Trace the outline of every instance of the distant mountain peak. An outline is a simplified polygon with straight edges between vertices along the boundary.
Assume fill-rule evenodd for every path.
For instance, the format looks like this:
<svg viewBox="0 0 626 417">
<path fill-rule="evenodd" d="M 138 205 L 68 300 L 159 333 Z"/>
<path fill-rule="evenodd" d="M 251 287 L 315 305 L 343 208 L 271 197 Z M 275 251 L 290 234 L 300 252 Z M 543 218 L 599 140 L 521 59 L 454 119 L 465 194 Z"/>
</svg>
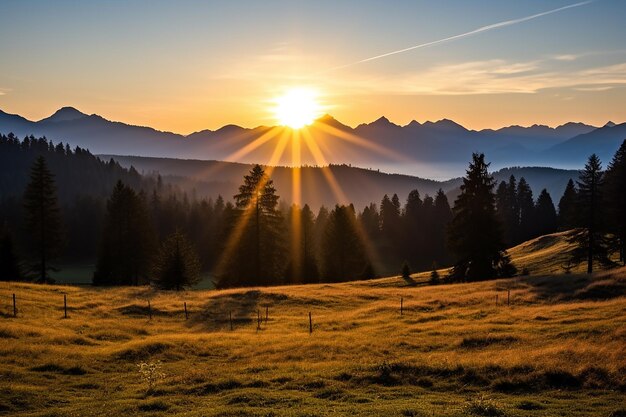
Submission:
<svg viewBox="0 0 626 417">
<path fill-rule="evenodd" d="M 415 120 L 410 120 L 412 121 L 405 126 L 406 127 L 417 127 L 421 126 L 421 124 Z"/>
<path fill-rule="evenodd" d="M 88 115 L 81 112 L 73 107 L 68 106 L 66 107 L 62 107 L 49 117 L 42 120 L 40 122 L 46 121 L 53 122 L 59 122 L 75 120 L 81 118 L 88 117 Z"/>
<path fill-rule="evenodd" d="M 603 126 L 606 127 L 613 127 L 617 125 L 614 122 L 610 121 L 609 121 Z"/>
</svg>

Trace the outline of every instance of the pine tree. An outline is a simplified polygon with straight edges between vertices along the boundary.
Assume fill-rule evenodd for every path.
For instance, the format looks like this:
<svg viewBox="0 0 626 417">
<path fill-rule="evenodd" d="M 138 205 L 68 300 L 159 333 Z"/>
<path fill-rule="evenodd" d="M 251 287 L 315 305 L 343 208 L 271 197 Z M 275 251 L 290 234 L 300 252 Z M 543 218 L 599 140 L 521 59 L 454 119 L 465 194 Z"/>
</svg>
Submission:
<svg viewBox="0 0 626 417">
<path fill-rule="evenodd" d="M 40 156 L 35 162 L 31 170 L 30 181 L 27 186 L 24 196 L 24 204 L 26 224 L 29 234 L 32 256 L 38 260 L 32 266 L 32 271 L 38 275 L 37 281 L 44 283 L 53 281 L 49 276 L 48 271 L 53 270 L 49 262 L 60 254 L 62 243 L 62 226 L 60 213 L 58 205 L 54 177 L 48 168 L 44 157 Z"/>
<path fill-rule="evenodd" d="M 517 206 L 519 209 L 519 232 L 517 240 L 515 243 L 523 242 L 535 237 L 534 232 L 534 202 L 532 190 L 524 177 L 521 177 L 517 186 Z"/>
<path fill-rule="evenodd" d="M 447 264 L 449 261 L 449 256 L 447 251 L 446 238 L 445 232 L 452 217 L 452 212 L 447 197 L 441 188 L 439 189 L 436 195 L 434 203 L 433 233 L 432 242 L 434 250 L 434 258 L 436 263 L 443 264 Z"/>
<path fill-rule="evenodd" d="M 543 189 L 538 198 L 535 211 L 534 232 L 535 237 L 556 232 L 557 227 L 557 214 L 552 200 L 550 195 L 546 189 Z"/>
<path fill-rule="evenodd" d="M 576 207 L 578 199 L 577 191 L 573 180 L 571 178 L 567 184 L 564 193 L 559 202 L 558 207 L 558 222 L 559 230 L 569 230 L 579 226 L 579 222 L 577 218 L 577 211 Z"/>
<path fill-rule="evenodd" d="M 15 250 L 14 238 L 6 225 L 0 228 L 0 281 L 21 281 L 24 277 L 20 260 Z"/>
<path fill-rule="evenodd" d="M 608 244 L 605 235 L 602 222 L 602 199 L 601 190 L 604 179 L 601 162 L 597 155 L 593 154 L 589 158 L 584 170 L 580 174 L 578 185 L 578 198 L 577 209 L 580 216 L 582 228 L 570 240 L 578 245 L 572 253 L 573 262 L 579 263 L 585 259 L 587 263 L 587 272 L 592 274 L 594 259 L 604 265 L 610 265 L 611 263 L 608 257 Z"/>
<path fill-rule="evenodd" d="M 152 281 L 160 289 L 181 291 L 184 288 L 190 287 L 196 284 L 200 281 L 200 262 L 197 253 L 194 248 L 184 235 L 179 231 L 177 231 L 164 241 L 158 253 L 153 272 Z"/>
<path fill-rule="evenodd" d="M 520 212 L 517 197 L 517 182 L 515 176 L 511 175 L 508 182 L 501 181 L 496 192 L 496 210 L 502 226 L 503 232 L 503 240 L 505 245 L 512 246 L 518 241 L 520 222 Z"/>
<path fill-rule="evenodd" d="M 625 139 L 609 164 L 605 177 L 605 198 L 607 209 L 608 226 L 614 237 L 612 240 L 612 249 L 616 250 L 619 254 L 620 261 L 626 265 L 626 256 L 625 252 L 626 244 L 626 141 Z"/>
<path fill-rule="evenodd" d="M 461 193 L 455 202 L 452 219 L 449 228 L 449 245 L 457 259 L 451 275 L 451 279 L 472 281 L 488 279 L 501 276 L 512 276 L 516 271 L 504 249 L 501 229 L 495 212 L 494 179 L 488 172 L 488 165 L 484 160 L 484 154 L 474 154 L 461 187 Z"/>
<path fill-rule="evenodd" d="M 93 279 L 93 285 L 138 285 L 143 282 L 147 282 L 156 243 L 156 236 L 151 219 L 150 212 L 144 196 L 137 193 L 131 188 L 118 181 L 107 203 L 107 211 L 105 216 L 98 257 Z"/>
<path fill-rule="evenodd" d="M 322 276 L 327 281 L 343 281 L 361 278 L 366 271 L 367 266 L 370 261 L 367 256 L 364 244 L 357 229 L 356 215 L 353 206 L 338 206 L 330 213 L 322 241 L 321 250 Z"/>
<path fill-rule="evenodd" d="M 284 224 L 281 213 L 277 209 L 279 197 L 271 180 L 260 165 L 256 165 L 244 178 L 244 182 L 239 188 L 239 193 L 234 196 L 236 207 L 230 225 L 230 232 L 232 247 L 225 249 L 222 255 L 226 257 L 218 273 L 218 286 L 223 287 L 254 285 L 268 285 L 279 282 L 284 275 L 285 264 L 287 260 L 285 255 Z"/>
<path fill-rule="evenodd" d="M 407 261 L 406 260 L 403 264 L 401 272 L 402 272 L 402 277 L 405 279 L 409 279 L 411 274 L 411 270 L 409 265 Z"/>
</svg>

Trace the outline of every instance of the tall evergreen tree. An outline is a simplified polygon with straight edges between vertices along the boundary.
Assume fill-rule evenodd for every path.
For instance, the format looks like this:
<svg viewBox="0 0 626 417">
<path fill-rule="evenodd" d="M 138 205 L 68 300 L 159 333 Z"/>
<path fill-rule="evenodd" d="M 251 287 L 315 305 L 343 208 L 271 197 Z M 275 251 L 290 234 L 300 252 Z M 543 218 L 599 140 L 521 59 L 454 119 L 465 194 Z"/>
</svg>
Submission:
<svg viewBox="0 0 626 417">
<path fill-rule="evenodd" d="M 107 203 L 107 211 L 105 216 L 98 257 L 93 279 L 93 285 L 137 285 L 148 281 L 152 259 L 156 242 L 155 233 L 149 212 L 148 206 L 144 196 L 137 193 L 131 188 L 118 181 Z"/>
<path fill-rule="evenodd" d="M 24 196 L 24 204 L 26 224 L 29 234 L 31 251 L 36 261 L 32 266 L 33 272 L 37 274 L 37 282 L 53 282 L 48 273 L 52 268 L 49 262 L 60 254 L 62 243 L 62 228 L 60 212 L 58 205 L 54 177 L 48 168 L 44 157 L 40 156 L 35 162 L 31 169 L 30 181 L 27 186 Z"/>
<path fill-rule="evenodd" d="M 449 256 L 447 252 L 446 237 L 446 232 L 448 225 L 452 218 L 452 212 L 447 197 L 441 188 L 439 189 L 434 200 L 434 219 L 433 217 L 434 232 L 432 240 L 435 255 L 434 258 L 434 263 L 441 265 L 446 265 L 449 261 Z"/>
<path fill-rule="evenodd" d="M 564 193 L 559 202 L 558 207 L 558 224 L 559 230 L 568 230 L 579 226 L 579 222 L 577 217 L 577 205 L 578 199 L 577 190 L 574 182 L 571 178 L 567 184 Z"/>
<path fill-rule="evenodd" d="M 518 241 L 520 222 L 520 212 L 517 197 L 518 190 L 517 183 L 515 176 L 511 175 L 508 182 L 501 181 L 496 192 L 496 211 L 502 225 L 503 233 L 503 241 L 506 246 L 513 246 Z"/>
<path fill-rule="evenodd" d="M 535 220 L 534 211 L 534 202 L 532 190 L 523 176 L 519 181 L 517 187 L 517 206 L 519 209 L 519 222 L 518 237 L 515 243 L 519 243 L 528 240 L 534 236 L 534 218 Z"/>
<path fill-rule="evenodd" d="M 364 245 L 358 232 L 355 212 L 353 206 L 338 206 L 330 213 L 322 241 L 322 273 L 325 281 L 343 281 L 362 278 L 366 272 L 370 275 L 374 275 L 373 271 L 366 271 L 371 264 L 367 256 Z"/>
<path fill-rule="evenodd" d="M 286 259 L 285 252 L 284 231 L 282 215 L 277 208 L 279 197 L 271 180 L 260 165 L 256 165 L 244 178 L 244 182 L 239 188 L 239 193 L 234 196 L 236 207 L 235 215 L 229 232 L 235 239 L 233 248 L 226 248 L 222 255 L 227 257 L 222 266 L 222 270 L 218 271 L 218 286 L 223 287 L 250 285 L 267 285 L 278 282 L 283 277 Z"/>
<path fill-rule="evenodd" d="M 606 239 L 602 222 L 602 199 L 601 190 L 604 179 L 601 162 L 597 155 L 593 154 L 589 158 L 584 170 L 580 172 L 578 184 L 578 201 L 577 208 L 581 221 L 582 229 L 572 237 L 572 242 L 576 243 L 577 247 L 572 254 L 573 261 L 579 263 L 583 261 L 587 261 L 587 272 L 592 274 L 594 260 L 604 265 L 609 265 L 610 261 L 608 257 L 608 244 Z"/>
<path fill-rule="evenodd" d="M 162 289 L 179 291 L 185 288 L 197 284 L 200 280 L 200 261 L 195 249 L 185 236 L 179 231 L 177 231 L 166 239 L 159 250 L 154 266 L 152 281 L 156 286 Z"/>
<path fill-rule="evenodd" d="M 13 237 L 7 225 L 0 227 L 0 281 L 21 281 L 24 277 L 21 263 L 15 249 L 15 245 Z"/>
<path fill-rule="evenodd" d="M 538 198 L 535 210 L 533 229 L 535 237 L 547 234 L 554 233 L 557 229 L 557 214 L 552 200 L 550 195 L 546 189 L 543 189 Z"/>
<path fill-rule="evenodd" d="M 626 141 L 625 139 L 614 156 L 608 167 L 605 178 L 605 198 L 607 209 L 608 226 L 614 236 L 611 247 L 618 252 L 620 261 L 626 265 L 626 256 L 625 252 L 626 244 Z"/>
<path fill-rule="evenodd" d="M 287 226 L 288 234 L 291 238 L 290 257 L 286 270 L 287 283 L 314 283 L 319 281 L 319 273 L 316 260 L 314 253 L 314 216 L 309 206 L 305 205 L 301 210 L 297 205 L 292 205 L 287 216 Z"/>
<path fill-rule="evenodd" d="M 461 193 L 455 202 L 452 219 L 449 228 L 449 244 L 457 259 L 451 275 L 451 279 L 473 281 L 487 279 L 502 276 L 510 276 L 515 273 L 515 269 L 504 249 L 500 225 L 495 212 L 494 179 L 488 172 L 489 164 L 485 163 L 484 154 L 474 154 L 461 187 Z"/>
</svg>

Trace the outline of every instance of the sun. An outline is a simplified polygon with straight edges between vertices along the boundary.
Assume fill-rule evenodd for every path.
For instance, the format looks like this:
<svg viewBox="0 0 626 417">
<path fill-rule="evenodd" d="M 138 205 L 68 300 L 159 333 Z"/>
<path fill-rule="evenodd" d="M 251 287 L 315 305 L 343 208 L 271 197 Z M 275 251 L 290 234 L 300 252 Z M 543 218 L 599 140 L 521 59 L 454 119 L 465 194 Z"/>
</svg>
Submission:
<svg viewBox="0 0 626 417">
<path fill-rule="evenodd" d="M 288 126 L 294 129 L 299 129 L 310 124 L 321 115 L 321 107 L 318 101 L 319 94 L 315 90 L 308 88 L 292 88 L 283 95 L 274 99 L 275 105 L 273 109 L 276 119 L 281 125 Z"/>
</svg>

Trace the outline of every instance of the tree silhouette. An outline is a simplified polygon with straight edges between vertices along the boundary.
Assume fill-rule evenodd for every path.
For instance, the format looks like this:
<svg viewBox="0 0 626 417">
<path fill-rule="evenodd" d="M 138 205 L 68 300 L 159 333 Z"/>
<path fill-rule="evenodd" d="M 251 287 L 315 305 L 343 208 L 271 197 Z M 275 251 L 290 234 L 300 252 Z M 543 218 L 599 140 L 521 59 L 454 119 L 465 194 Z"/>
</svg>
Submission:
<svg viewBox="0 0 626 417">
<path fill-rule="evenodd" d="M 162 289 L 179 291 L 184 288 L 192 286 L 196 284 L 200 281 L 200 262 L 196 251 L 187 239 L 180 231 L 177 231 L 166 239 L 159 250 L 154 266 L 152 281 L 156 286 Z"/>
<path fill-rule="evenodd" d="M 483 154 L 475 154 L 461 186 L 461 193 L 455 202 L 452 219 L 449 228 L 449 245 L 457 259 L 451 274 L 451 279 L 473 281 L 493 278 L 499 276 L 510 276 L 515 273 L 515 269 L 504 249 L 501 230 L 495 211 L 494 180 L 488 172 L 489 164 L 485 163 Z"/>
<path fill-rule="evenodd" d="M 517 187 L 517 206 L 519 210 L 519 219 L 518 236 L 515 243 L 523 242 L 535 236 L 533 232 L 534 230 L 534 222 L 535 218 L 534 213 L 534 203 L 532 190 L 523 176 L 519 181 Z"/>
<path fill-rule="evenodd" d="M 573 180 L 570 179 L 567 184 L 564 193 L 559 202 L 558 206 L 559 210 L 558 217 L 559 230 L 568 230 L 576 227 L 579 225 L 576 206 L 577 206 L 578 197 L 576 188 Z"/>
<path fill-rule="evenodd" d="M 7 225 L 0 227 L 0 281 L 21 281 L 24 277 L 22 270 L 22 266 L 18 256 L 15 250 L 15 245 L 13 237 Z"/>
<path fill-rule="evenodd" d="M 626 141 L 625 139 L 609 164 L 605 177 L 605 186 L 606 190 L 605 194 L 608 216 L 607 216 L 609 226 L 614 235 L 611 247 L 618 252 L 622 263 L 626 265 L 626 257 L 625 253 L 626 241 Z"/>
<path fill-rule="evenodd" d="M 338 206 L 330 213 L 322 241 L 322 268 L 323 278 L 327 281 L 343 281 L 361 278 L 366 271 L 369 261 L 365 252 L 365 248 L 358 232 L 355 212 L 353 206 Z"/>
<path fill-rule="evenodd" d="M 24 196 L 25 219 L 30 239 L 30 247 L 33 255 L 37 260 L 32 266 L 33 273 L 37 273 L 37 281 L 44 283 L 52 281 L 47 272 L 53 269 L 49 262 L 59 255 L 62 243 L 61 230 L 62 226 L 60 213 L 58 205 L 54 177 L 48 168 L 44 157 L 40 156 L 33 165 L 31 170 L 30 181 L 27 186 Z"/>
<path fill-rule="evenodd" d="M 229 252 L 222 268 L 218 273 L 218 286 L 225 287 L 248 285 L 268 285 L 276 282 L 278 278 L 284 275 L 286 257 L 285 250 L 285 236 L 282 215 L 277 209 L 279 197 L 271 179 L 269 179 L 260 165 L 255 165 L 249 174 L 245 175 L 243 184 L 239 188 L 239 193 L 234 196 L 236 206 L 230 220 L 230 234 L 237 230 L 237 238 Z"/>
<path fill-rule="evenodd" d="M 539 236 L 556 232 L 557 226 L 557 214 L 552 200 L 550 195 L 546 189 L 543 189 L 538 197 L 536 207 L 535 207 L 533 227 L 535 236 Z"/>
<path fill-rule="evenodd" d="M 156 244 L 155 232 L 150 218 L 148 206 L 143 195 L 137 193 L 131 188 L 118 181 L 107 203 L 107 210 L 104 221 L 104 227 L 102 232 L 99 253 L 93 280 L 93 285 L 137 285 L 148 280 L 152 258 Z"/>
<path fill-rule="evenodd" d="M 572 252 L 572 257 L 573 261 L 579 263 L 585 259 L 587 263 L 587 272 L 592 274 L 594 259 L 605 265 L 610 265 L 611 263 L 608 257 L 608 244 L 603 229 L 601 218 L 602 199 L 601 190 L 604 178 L 602 170 L 601 162 L 597 155 L 593 153 L 589 158 L 584 170 L 580 172 L 578 184 L 578 200 L 577 209 L 580 216 L 582 228 L 572 237 L 571 241 L 577 245 L 576 249 Z"/>
</svg>

